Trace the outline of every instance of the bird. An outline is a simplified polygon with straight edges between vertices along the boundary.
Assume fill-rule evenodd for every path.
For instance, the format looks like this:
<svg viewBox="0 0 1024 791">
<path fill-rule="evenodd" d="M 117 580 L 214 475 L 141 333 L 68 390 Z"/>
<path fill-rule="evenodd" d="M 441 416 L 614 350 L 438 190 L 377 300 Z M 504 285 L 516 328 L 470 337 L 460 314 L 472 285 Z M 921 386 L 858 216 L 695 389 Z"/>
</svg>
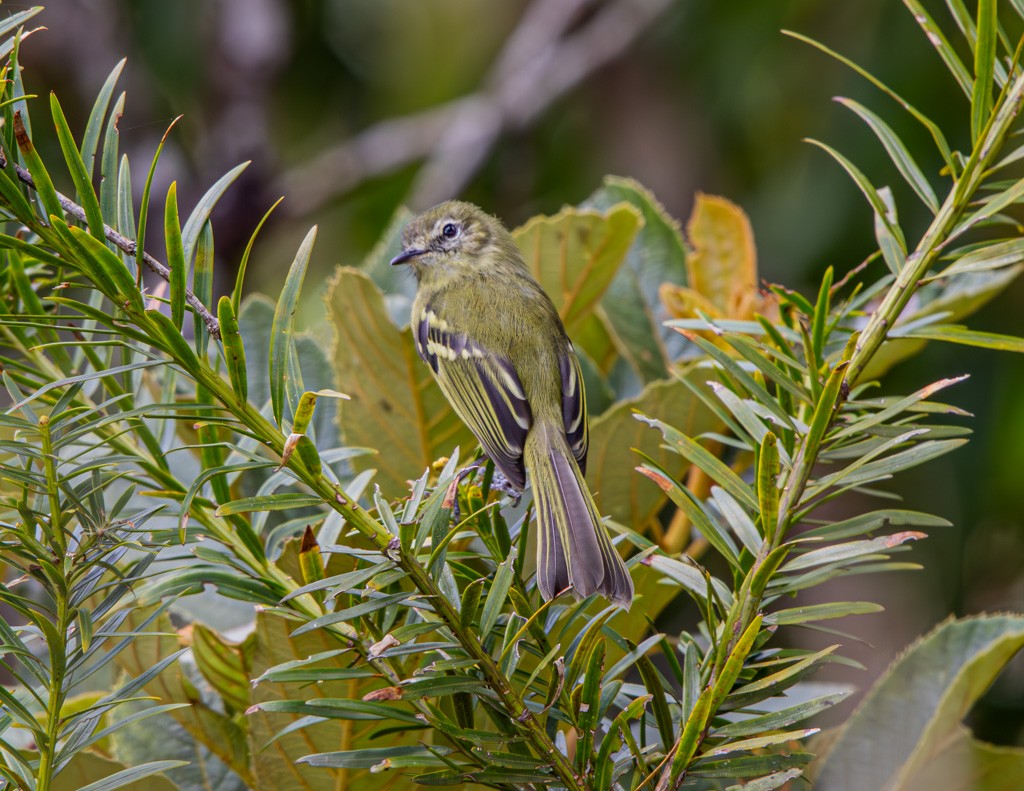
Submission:
<svg viewBox="0 0 1024 791">
<path fill-rule="evenodd" d="M 417 354 L 427 363 L 447 400 L 512 487 L 521 493 L 530 483 L 536 507 L 537 535 L 536 587 L 545 601 L 567 592 L 579 599 L 598 593 L 623 608 L 629 608 L 635 590 L 625 563 L 615 548 L 584 478 L 589 434 L 584 386 L 579 360 L 554 303 L 531 274 L 516 243 L 502 222 L 470 202 L 446 201 L 412 218 L 402 230 L 402 249 L 390 264 L 410 266 L 418 285 L 410 316 Z"/>
</svg>

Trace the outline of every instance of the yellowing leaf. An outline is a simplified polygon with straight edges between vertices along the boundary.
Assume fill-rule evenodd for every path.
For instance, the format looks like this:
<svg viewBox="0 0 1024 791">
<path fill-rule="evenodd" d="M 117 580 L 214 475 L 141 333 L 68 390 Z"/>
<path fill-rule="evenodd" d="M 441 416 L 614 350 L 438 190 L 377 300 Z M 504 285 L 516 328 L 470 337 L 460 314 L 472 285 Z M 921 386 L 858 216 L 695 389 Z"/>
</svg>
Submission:
<svg viewBox="0 0 1024 791">
<path fill-rule="evenodd" d="M 724 198 L 698 193 L 686 230 L 693 253 L 686 259 L 690 286 L 718 307 L 720 313 L 731 318 L 738 318 L 733 311 L 744 293 L 757 288 L 757 263 L 752 230 L 748 218 L 741 208 Z"/>
<path fill-rule="evenodd" d="M 755 245 L 749 220 L 741 208 L 721 197 L 698 194 L 687 228 L 687 232 L 692 250 L 686 261 L 689 274 L 689 288 L 668 283 L 662 285 L 659 295 L 669 314 L 677 318 L 696 318 L 699 312 L 714 318 L 746 320 L 757 314 L 772 316 L 777 310 L 774 297 L 766 297 L 759 291 Z M 725 343 L 708 332 L 707 338 L 724 347 Z"/>
<path fill-rule="evenodd" d="M 642 223 L 639 212 L 628 204 L 623 203 L 604 211 L 566 207 L 556 215 L 535 217 L 512 233 L 524 256 L 529 269 L 552 299 L 571 337 L 578 323 L 588 316 L 614 278 Z"/>
<path fill-rule="evenodd" d="M 399 329 L 389 320 L 382 293 L 365 273 L 349 268 L 339 268 L 329 283 L 326 299 L 329 317 L 335 329 L 334 367 L 339 388 L 350 395 L 351 400 L 342 403 L 339 422 L 347 445 L 376 448 L 380 454 L 352 460 L 359 469 L 373 467 L 377 469 L 377 481 L 388 496 L 395 496 L 408 490 L 406 481 L 417 478 L 437 457 L 449 455 L 456 445 L 468 449 L 476 447 L 476 441 L 451 409 L 431 375 L 429 367 L 418 358 L 409 328 Z"/>
<path fill-rule="evenodd" d="M 637 448 L 679 479 L 688 466 L 685 459 L 674 451 L 664 448 L 661 434 L 635 418 L 637 412 L 662 420 L 691 436 L 712 430 L 718 426 L 717 419 L 681 380 L 657 380 L 647 385 L 638 396 L 617 403 L 605 413 L 590 422 L 590 447 L 586 476 L 601 513 L 611 515 L 615 520 L 641 531 L 662 507 L 666 499 L 665 493 L 647 479 L 635 473 L 633 468 L 641 459 L 632 451 Z M 696 381 L 709 378 L 705 368 Z"/>
<path fill-rule="evenodd" d="M 372 740 L 374 728 L 367 728 L 365 723 L 335 719 L 288 733 L 264 748 L 271 739 L 302 716 L 294 713 L 254 710 L 248 717 L 257 791 L 298 788 L 314 791 L 332 791 L 336 789 L 390 791 L 415 788 L 409 778 L 398 772 L 375 775 L 364 769 L 343 769 L 333 772 L 304 763 L 297 763 L 297 759 L 315 753 L 375 746 Z M 252 670 L 253 678 L 257 678 L 271 667 L 341 648 L 343 643 L 323 630 L 316 630 L 293 638 L 290 634 L 296 624 L 271 613 L 259 612 L 256 618 L 256 636 Z M 305 700 L 314 704 L 321 698 L 361 699 L 371 686 L 380 686 L 379 679 L 326 680 L 318 683 L 262 681 L 252 689 L 254 703 L 287 700 Z M 417 743 L 430 738 L 426 731 L 412 730 L 404 734 L 394 734 L 388 737 L 387 746 Z M 328 671 L 359 663 L 352 655 L 342 654 L 316 664 Z"/>
<path fill-rule="evenodd" d="M 659 296 L 670 315 L 676 318 L 692 318 L 698 316 L 698 311 L 706 314 L 713 318 L 721 317 L 722 313 L 709 299 L 700 293 L 690 288 L 666 283 L 659 290 Z"/>
<path fill-rule="evenodd" d="M 245 724 L 207 705 L 191 680 L 187 678 L 179 664 L 173 663 L 144 686 L 145 694 L 154 696 L 159 704 L 186 703 L 190 705 L 168 712 L 191 737 L 204 746 L 247 782 L 252 782 L 249 748 L 246 742 Z M 131 677 L 139 676 L 182 647 L 188 634 L 177 634 L 167 613 L 162 613 L 142 630 L 148 633 L 132 641 L 130 645 L 115 657 L 115 664 Z M 132 612 L 125 624 L 125 630 L 139 629 L 150 612 L 146 609 Z M 123 731 L 114 735 L 115 744 L 124 735 Z"/>
</svg>

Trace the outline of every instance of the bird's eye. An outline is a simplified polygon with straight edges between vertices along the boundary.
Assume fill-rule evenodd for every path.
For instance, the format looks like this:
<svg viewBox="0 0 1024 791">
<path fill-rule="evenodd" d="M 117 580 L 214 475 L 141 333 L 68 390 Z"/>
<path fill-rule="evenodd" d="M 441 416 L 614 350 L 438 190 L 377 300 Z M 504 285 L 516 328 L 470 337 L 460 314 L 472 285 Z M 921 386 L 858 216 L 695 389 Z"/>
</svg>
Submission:
<svg viewBox="0 0 1024 791">
<path fill-rule="evenodd" d="M 459 231 L 458 226 L 452 223 L 447 223 L 442 230 L 442 234 L 445 238 L 449 239 L 453 239 L 458 235 Z"/>
</svg>

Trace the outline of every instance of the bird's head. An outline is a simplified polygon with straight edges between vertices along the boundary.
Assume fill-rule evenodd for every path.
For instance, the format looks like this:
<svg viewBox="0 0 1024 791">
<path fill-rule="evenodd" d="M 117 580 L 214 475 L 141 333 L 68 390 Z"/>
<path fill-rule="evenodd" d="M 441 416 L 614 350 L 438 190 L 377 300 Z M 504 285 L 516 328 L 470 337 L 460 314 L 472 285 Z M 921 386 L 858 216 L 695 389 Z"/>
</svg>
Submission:
<svg viewBox="0 0 1024 791">
<path fill-rule="evenodd" d="M 477 273 L 503 266 L 517 265 L 521 258 L 511 236 L 500 221 L 471 203 L 456 201 L 448 201 L 425 211 L 411 220 L 402 233 L 402 252 L 391 261 L 392 265 L 409 264 L 420 281 L 442 282 L 448 278 Z"/>
</svg>

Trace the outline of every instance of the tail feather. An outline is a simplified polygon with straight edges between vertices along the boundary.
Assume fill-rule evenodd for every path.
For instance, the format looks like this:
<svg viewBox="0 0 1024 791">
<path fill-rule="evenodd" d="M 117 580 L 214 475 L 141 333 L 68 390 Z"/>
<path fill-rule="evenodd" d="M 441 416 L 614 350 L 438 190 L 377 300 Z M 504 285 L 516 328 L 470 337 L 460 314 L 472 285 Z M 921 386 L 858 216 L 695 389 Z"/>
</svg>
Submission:
<svg viewBox="0 0 1024 791">
<path fill-rule="evenodd" d="M 526 441 L 525 458 L 538 511 L 538 544 L 537 585 L 543 597 L 550 600 L 567 589 L 580 599 L 597 592 L 616 603 L 628 608 L 633 596 L 633 585 L 624 563 L 612 544 L 581 473 L 562 432 L 535 426 Z"/>
</svg>

